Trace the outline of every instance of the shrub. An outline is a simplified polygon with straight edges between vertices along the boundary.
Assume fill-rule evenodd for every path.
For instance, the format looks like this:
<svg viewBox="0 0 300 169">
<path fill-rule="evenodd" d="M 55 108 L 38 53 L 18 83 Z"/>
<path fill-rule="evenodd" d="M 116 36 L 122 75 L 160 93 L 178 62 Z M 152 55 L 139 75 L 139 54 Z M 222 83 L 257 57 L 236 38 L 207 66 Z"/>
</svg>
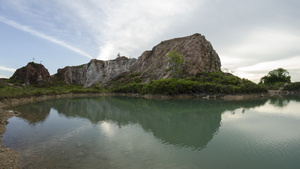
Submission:
<svg viewBox="0 0 300 169">
<path fill-rule="evenodd" d="M 294 82 L 296 83 L 291 83 L 285 86 L 284 86 L 283 90 L 290 91 L 300 91 L 300 82 Z"/>
<path fill-rule="evenodd" d="M 270 85 L 270 84 L 272 85 L 278 83 L 278 82 L 289 83 L 291 82 L 291 76 L 289 76 L 289 72 L 286 70 L 282 68 L 278 68 L 278 69 L 273 70 L 268 73 L 269 74 L 261 78 L 260 83 L 267 84 L 265 85 Z"/>
</svg>

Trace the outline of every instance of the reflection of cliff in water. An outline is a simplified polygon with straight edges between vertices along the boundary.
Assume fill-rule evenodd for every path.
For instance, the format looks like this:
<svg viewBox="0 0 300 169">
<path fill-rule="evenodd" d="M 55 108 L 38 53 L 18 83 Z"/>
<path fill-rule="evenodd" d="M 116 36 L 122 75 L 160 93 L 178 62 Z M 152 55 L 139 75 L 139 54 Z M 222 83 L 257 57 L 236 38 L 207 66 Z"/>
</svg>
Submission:
<svg viewBox="0 0 300 169">
<path fill-rule="evenodd" d="M 285 95 L 281 96 L 275 96 L 269 99 L 271 105 L 272 105 L 276 107 L 280 107 L 282 108 L 287 106 L 290 102 L 291 101 L 300 102 L 300 97 L 296 95 L 288 95 L 284 96 Z"/>
<path fill-rule="evenodd" d="M 121 127 L 128 124 L 140 124 L 145 131 L 152 132 L 155 137 L 164 142 L 179 146 L 185 146 L 198 149 L 204 148 L 218 130 L 221 124 L 221 114 L 226 111 L 232 111 L 238 108 L 249 108 L 262 105 L 266 102 L 262 100 L 254 102 L 244 101 L 233 101 L 229 102 L 223 101 L 187 100 L 151 100 L 139 98 L 119 97 L 98 97 L 100 98 L 79 99 L 58 100 L 46 103 L 49 105 L 60 113 L 65 115 L 67 117 L 80 117 L 88 119 L 93 123 L 96 124 L 101 121 L 111 121 L 117 124 Z"/>
<path fill-rule="evenodd" d="M 37 123 L 41 123 L 46 120 L 50 112 L 51 106 L 46 102 L 41 102 L 43 103 L 30 104 L 22 106 L 21 106 L 14 108 L 16 111 L 20 111 L 22 113 L 18 116 L 20 117 L 27 120 L 31 125 L 36 125 Z"/>
</svg>

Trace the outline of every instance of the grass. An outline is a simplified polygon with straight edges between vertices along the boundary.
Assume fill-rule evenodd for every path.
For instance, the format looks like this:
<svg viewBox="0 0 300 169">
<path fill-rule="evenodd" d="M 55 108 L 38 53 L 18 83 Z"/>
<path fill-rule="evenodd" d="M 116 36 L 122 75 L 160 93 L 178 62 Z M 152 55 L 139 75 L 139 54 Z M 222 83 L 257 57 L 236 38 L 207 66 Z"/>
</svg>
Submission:
<svg viewBox="0 0 300 169">
<path fill-rule="evenodd" d="M 193 77 L 181 79 L 163 79 L 152 81 L 148 83 L 142 83 L 137 80 L 135 76 L 131 77 L 130 74 L 123 78 L 123 81 L 122 80 L 114 84 L 110 89 L 111 92 L 118 93 L 128 93 L 151 94 L 162 94 L 167 95 L 188 94 L 192 95 L 195 94 L 204 94 L 202 93 L 211 94 L 236 94 L 259 93 L 267 93 L 267 88 L 263 85 L 258 85 L 250 81 L 245 79 L 241 79 L 237 77 L 232 75 L 228 75 L 222 72 L 215 73 L 199 73 Z"/>
<path fill-rule="evenodd" d="M 21 86 L 9 83 L 10 84 L 0 84 L 0 99 L 9 98 L 24 97 L 31 96 L 52 95 L 60 94 L 73 93 L 96 93 L 107 92 L 107 90 L 106 89 L 102 87 L 96 86 L 92 88 L 85 88 L 81 85 L 69 85 L 61 83 L 59 84 L 50 84 L 43 86 L 37 86 L 33 85 L 27 86 Z"/>
<path fill-rule="evenodd" d="M 89 88 L 85 88 L 81 85 L 67 85 L 57 76 L 52 79 L 52 83 L 41 86 L 37 85 L 23 86 L 18 83 L 13 83 L 9 80 L 0 83 L 0 99 L 7 98 L 21 97 L 32 96 L 51 95 L 73 93 L 99 93 L 103 92 L 122 93 L 126 93 L 153 94 L 174 95 L 183 94 L 193 95 L 198 94 L 240 94 L 263 93 L 267 92 L 266 86 L 262 85 L 258 85 L 248 80 L 239 78 L 235 76 L 226 74 L 222 72 L 218 72 L 216 73 L 199 73 L 192 77 L 180 79 L 168 79 L 152 80 L 148 83 L 142 83 L 142 79 L 140 78 L 140 74 L 125 74 L 120 76 L 111 83 L 105 87 L 101 86 L 101 84 L 97 84 L 93 87 Z"/>
</svg>

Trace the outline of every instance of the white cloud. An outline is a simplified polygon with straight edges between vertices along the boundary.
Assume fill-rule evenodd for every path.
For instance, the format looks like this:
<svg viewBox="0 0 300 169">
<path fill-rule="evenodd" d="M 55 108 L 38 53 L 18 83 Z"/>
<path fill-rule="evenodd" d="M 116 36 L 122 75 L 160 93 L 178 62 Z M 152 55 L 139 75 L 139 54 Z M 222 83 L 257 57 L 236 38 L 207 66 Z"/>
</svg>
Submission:
<svg viewBox="0 0 300 169">
<path fill-rule="evenodd" d="M 1 16 L 0 17 L 0 22 L 4 23 L 22 31 L 27 32 L 33 35 L 51 42 L 57 44 L 70 50 L 88 58 L 93 59 L 93 57 L 86 53 L 64 42 L 54 38 L 41 33 L 28 27 L 17 23 L 11 20 L 9 20 Z"/>
<path fill-rule="evenodd" d="M 295 57 L 284 59 L 273 61 L 269 61 L 255 64 L 250 66 L 242 67 L 238 68 L 237 71 L 255 72 L 260 71 L 270 71 L 281 67 L 284 68 L 295 69 L 299 69 L 300 57 L 300 56 L 295 56 Z"/>
<path fill-rule="evenodd" d="M 222 65 L 226 65 L 222 67 L 225 68 L 234 68 L 239 66 L 242 61 L 244 61 L 244 59 L 242 58 L 230 56 L 222 55 L 222 54 L 218 57 L 220 57 Z"/>
<path fill-rule="evenodd" d="M 280 67 L 287 69 L 300 69 L 298 65 L 300 61 L 300 55 L 297 55 L 300 51 L 298 44 L 300 44 L 300 32 L 289 32 L 285 30 L 269 28 L 258 28 L 245 34 L 244 38 L 236 41 L 236 43 L 223 47 L 221 56 L 223 68 L 224 67 L 235 70 L 235 75 L 240 77 L 249 79 L 256 82 L 259 82 L 260 78 L 265 75 L 270 71 L 276 69 Z"/>
<path fill-rule="evenodd" d="M 0 78 L 8 78 L 8 74 L 9 75 L 15 72 L 16 70 L 17 69 L 9 68 L 4 66 L 0 66 L 0 69 L 1 73 L 2 73 L 3 70 L 5 73 L 1 74 L 0 75 Z"/>
<path fill-rule="evenodd" d="M 181 16 L 192 11 L 196 3 L 196 1 L 187 2 L 183 0 L 178 0 L 172 1 L 168 0 L 164 1 L 158 0 L 149 1 L 129 0 L 123 1 L 104 1 L 102 8 L 102 10 L 107 17 L 102 31 L 103 38 L 105 43 L 100 46 L 100 52 L 97 59 L 111 59 L 116 57 L 117 53 L 128 56 L 134 54 L 134 57 L 138 57 L 136 51 L 144 47 L 155 39 L 161 36 L 169 30 L 175 28 L 177 23 Z"/>
<path fill-rule="evenodd" d="M 0 66 L 0 70 L 2 71 L 15 72 L 16 70 L 16 69 L 4 67 L 5 66 Z"/>
<path fill-rule="evenodd" d="M 245 32 L 244 38 L 235 43 L 230 46 L 226 46 L 223 51 L 226 56 L 231 56 L 237 58 L 237 57 L 245 59 L 249 59 L 255 62 L 259 62 L 263 60 L 271 60 L 275 59 L 282 58 L 288 54 L 296 50 L 300 51 L 298 44 L 300 44 L 300 32 L 289 32 L 285 30 L 277 30 L 273 28 L 259 28 L 249 32 Z M 248 63 L 250 62 L 245 62 Z"/>
<path fill-rule="evenodd" d="M 34 33 L 28 31 L 29 27 L 20 30 L 26 31 L 42 38 L 46 38 L 38 35 L 45 32 L 52 37 L 60 37 L 70 43 L 81 47 L 85 46 L 88 51 L 94 44 L 98 45 L 98 59 L 106 60 L 115 58 L 118 53 L 126 56 L 137 57 L 151 45 L 163 40 L 161 37 L 167 33 L 176 29 L 176 26 L 180 25 L 181 21 L 185 21 L 187 14 L 191 14 L 195 8 L 202 4 L 196 0 L 162 0 L 143 1 L 137 0 L 92 0 L 88 1 L 82 0 L 75 1 L 67 0 L 63 0 L 50 3 L 46 2 L 39 3 L 38 1 L 24 2 L 6 2 L 6 8 L 17 11 L 21 16 L 25 16 L 21 23 L 26 23 L 26 25 L 34 25 Z M 46 39 L 50 41 L 56 42 L 49 38 Z M 68 48 L 71 45 L 62 45 Z M 80 52 L 83 55 L 88 55 Z"/>
<path fill-rule="evenodd" d="M 266 75 L 269 71 L 279 68 L 283 68 L 288 70 L 299 70 L 300 56 L 295 56 L 295 57 L 284 59 L 279 59 L 281 60 L 263 62 L 248 66 L 242 67 L 237 68 L 235 74 L 240 77 L 246 78 L 252 80 L 256 82 L 259 82 L 260 78 Z"/>
</svg>

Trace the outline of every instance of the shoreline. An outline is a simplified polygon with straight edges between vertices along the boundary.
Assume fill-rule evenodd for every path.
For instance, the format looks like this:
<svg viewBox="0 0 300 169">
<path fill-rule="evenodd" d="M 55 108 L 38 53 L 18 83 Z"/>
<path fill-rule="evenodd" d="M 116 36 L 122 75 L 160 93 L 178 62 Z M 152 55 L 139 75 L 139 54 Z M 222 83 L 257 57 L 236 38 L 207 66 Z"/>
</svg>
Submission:
<svg viewBox="0 0 300 169">
<path fill-rule="evenodd" d="M 21 158 L 19 153 L 18 152 L 6 147 L 2 145 L 2 137 L 6 130 L 6 125 L 8 124 L 7 120 L 12 117 L 16 115 L 14 112 L 6 110 L 3 110 L 1 107 L 0 109 L 0 165 L 1 163 L 0 169 L 13 168 L 21 168 Z"/>
<path fill-rule="evenodd" d="M 82 97 L 88 97 L 105 96 L 104 94 L 98 93 L 96 94 L 68 94 L 54 95 L 34 96 L 26 97 L 1 99 L 0 102 L 0 165 L 1 163 L 0 169 L 5 169 L 9 168 L 20 169 L 25 165 L 25 163 L 22 159 L 20 153 L 16 151 L 2 145 L 2 137 L 6 130 L 6 126 L 8 123 L 8 119 L 19 114 L 20 113 L 8 110 L 10 108 L 16 107 L 16 106 L 28 104 L 37 102 L 50 100 L 57 99 L 69 98 Z"/>
<path fill-rule="evenodd" d="M 6 147 L 2 145 L 2 137 L 5 132 L 8 122 L 7 120 L 12 117 L 18 115 L 18 113 L 7 109 L 15 107 L 17 106 L 34 103 L 42 101 L 52 100 L 59 99 L 78 98 L 83 97 L 90 97 L 113 96 L 124 96 L 141 98 L 152 99 L 160 99 L 164 100 L 169 99 L 193 99 L 191 98 L 206 100 L 223 100 L 228 101 L 247 100 L 264 98 L 268 98 L 277 95 L 284 95 L 295 94 L 295 92 L 270 91 L 268 93 L 252 94 L 223 95 L 210 95 L 206 94 L 200 95 L 176 95 L 172 96 L 166 95 L 150 95 L 152 94 L 144 95 L 137 94 L 119 93 L 90 93 L 72 94 L 74 93 L 66 94 L 51 95 L 33 96 L 1 99 L 0 102 L 0 165 L 1 163 L 0 169 L 9 168 L 22 168 L 22 158 L 18 152 Z"/>
</svg>

